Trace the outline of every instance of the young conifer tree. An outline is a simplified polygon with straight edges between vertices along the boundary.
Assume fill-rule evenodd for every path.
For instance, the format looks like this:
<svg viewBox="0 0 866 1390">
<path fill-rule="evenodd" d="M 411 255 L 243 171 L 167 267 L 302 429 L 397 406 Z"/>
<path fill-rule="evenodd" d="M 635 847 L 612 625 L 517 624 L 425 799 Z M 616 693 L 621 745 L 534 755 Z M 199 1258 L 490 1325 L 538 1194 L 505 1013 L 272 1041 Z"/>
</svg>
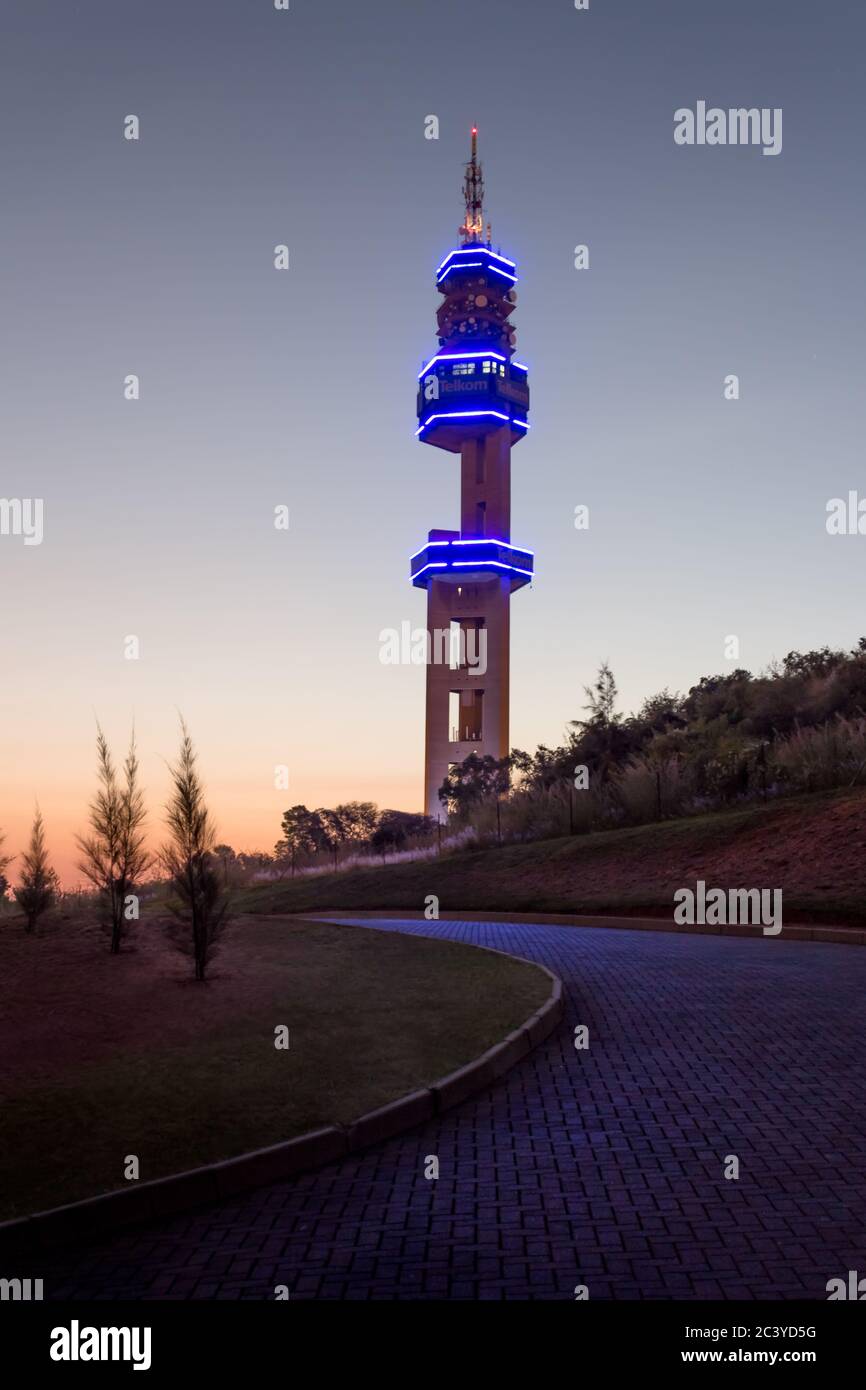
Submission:
<svg viewBox="0 0 866 1390">
<path fill-rule="evenodd" d="M 0 899 L 4 898 L 9 885 L 5 870 L 12 861 L 13 856 L 4 855 L 3 851 L 3 847 L 6 837 L 4 832 L 0 829 Z"/>
<path fill-rule="evenodd" d="M 78 868 L 98 891 L 111 937 L 111 953 L 119 953 L 125 925 L 133 905 L 128 901 L 153 860 L 146 848 L 144 827 L 146 819 L 143 793 L 138 782 L 139 768 L 133 730 L 121 777 L 117 774 L 106 739 L 101 729 L 97 726 L 98 789 L 89 809 L 90 835 L 76 837 L 82 856 Z"/>
<path fill-rule="evenodd" d="M 215 954 L 217 940 L 225 925 L 229 902 L 219 861 L 214 852 L 216 841 L 215 827 L 206 805 L 204 789 L 196 764 L 197 758 L 187 726 L 181 719 L 181 744 L 177 762 L 171 767 L 172 795 L 167 808 L 167 820 L 170 836 L 161 856 L 178 902 L 174 910 L 182 931 L 170 933 L 179 948 L 194 958 L 196 980 L 205 981 L 208 964 Z"/>
<path fill-rule="evenodd" d="M 54 903 L 59 887 L 56 873 L 49 863 L 45 842 L 43 818 L 37 806 L 33 824 L 29 848 L 22 856 L 22 867 L 19 887 L 14 890 L 15 899 L 26 916 L 28 932 L 33 932 L 39 917 Z"/>
</svg>

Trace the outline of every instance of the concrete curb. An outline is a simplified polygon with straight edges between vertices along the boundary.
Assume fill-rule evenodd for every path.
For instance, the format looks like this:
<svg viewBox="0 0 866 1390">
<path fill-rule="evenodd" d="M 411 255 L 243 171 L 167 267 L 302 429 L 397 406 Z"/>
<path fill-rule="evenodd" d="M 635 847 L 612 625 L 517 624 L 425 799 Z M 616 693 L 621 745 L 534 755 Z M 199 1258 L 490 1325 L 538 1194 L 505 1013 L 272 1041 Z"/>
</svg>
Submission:
<svg viewBox="0 0 866 1390">
<path fill-rule="evenodd" d="M 435 1095 L 438 1112 L 446 1111 L 494 1083 L 551 1034 L 561 1021 L 563 1013 L 562 987 L 560 979 L 548 971 L 552 982 L 552 990 L 548 1001 L 519 1028 L 467 1066 L 434 1083 L 431 1089 Z"/>
<path fill-rule="evenodd" d="M 311 1131 L 292 1140 L 197 1168 L 0 1224 L 0 1250 L 3 1254 L 51 1248 L 68 1242 L 98 1239 L 125 1227 L 170 1216 L 313 1170 L 414 1128 L 489 1087 L 554 1031 L 563 1015 L 562 982 L 545 967 L 525 960 L 551 979 L 551 995 L 542 1007 L 507 1037 L 461 1069 L 360 1117 L 347 1128 L 336 1126 Z"/>
<path fill-rule="evenodd" d="M 406 1095 L 361 1117 L 350 1126 L 347 1133 L 348 1148 L 350 1152 L 357 1152 L 423 1123 L 432 1118 L 435 1113 L 434 1097 L 430 1089 L 422 1089 Z"/>
<path fill-rule="evenodd" d="M 765 937 L 761 928 L 747 925 L 681 925 L 668 918 L 640 917 L 617 917 L 594 914 L 568 914 L 484 911 L 468 908 L 464 910 L 441 910 L 439 920 L 515 923 L 662 932 L 686 934 L 733 936 L 782 941 L 800 940 L 851 945 L 866 945 L 866 929 L 802 924 L 784 925 L 778 936 Z M 422 921 L 426 920 L 417 908 L 401 910 L 334 909 L 282 914 L 295 920 L 329 920 L 339 922 L 348 919 L 380 919 Z"/>
</svg>

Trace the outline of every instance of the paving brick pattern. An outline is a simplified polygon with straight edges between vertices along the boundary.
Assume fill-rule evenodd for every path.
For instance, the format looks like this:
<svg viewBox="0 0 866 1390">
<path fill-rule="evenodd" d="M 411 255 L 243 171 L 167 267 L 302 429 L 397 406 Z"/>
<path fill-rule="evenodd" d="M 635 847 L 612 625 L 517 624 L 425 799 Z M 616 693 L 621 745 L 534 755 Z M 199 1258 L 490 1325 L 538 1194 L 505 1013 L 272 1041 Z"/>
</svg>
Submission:
<svg viewBox="0 0 866 1390">
<path fill-rule="evenodd" d="M 465 921 L 418 924 L 391 920 L 378 926 L 497 947 L 545 963 L 563 978 L 567 1018 L 556 1034 L 489 1092 L 407 1135 L 308 1175 L 89 1247 L 43 1257 L 46 1298 L 263 1299 L 284 1283 L 294 1299 L 574 1299 L 575 1285 L 586 1284 L 591 1299 L 825 1299 L 827 1279 L 866 1269 L 866 949 L 808 943 Z M 589 1051 L 574 1050 L 576 1024 L 589 1026 Z M 739 1157 L 740 1179 L 724 1180 L 726 1155 Z M 439 1180 L 423 1177 L 428 1154 L 439 1158 Z"/>
</svg>

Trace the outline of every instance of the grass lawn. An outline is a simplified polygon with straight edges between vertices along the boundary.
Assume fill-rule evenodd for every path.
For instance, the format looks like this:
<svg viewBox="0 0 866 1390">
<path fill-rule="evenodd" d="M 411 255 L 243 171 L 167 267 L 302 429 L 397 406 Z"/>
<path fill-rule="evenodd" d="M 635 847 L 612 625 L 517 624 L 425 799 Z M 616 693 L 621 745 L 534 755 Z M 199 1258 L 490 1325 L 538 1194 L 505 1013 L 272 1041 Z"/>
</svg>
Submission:
<svg viewBox="0 0 866 1390">
<path fill-rule="evenodd" d="M 464 1064 L 516 1027 L 548 998 L 549 979 L 533 967 L 456 943 L 327 924 L 240 917 L 231 926 L 205 985 L 191 980 L 191 962 L 168 947 L 160 926 L 143 916 L 127 949 L 111 958 L 97 929 L 55 916 L 32 937 L 25 934 L 19 917 L 0 916 L 0 1040 L 3 1141 L 0 1147 L 0 1220 L 122 1187 L 125 1155 L 137 1154 L 143 1181 L 287 1139 L 322 1124 L 345 1123 Z M 289 1051 L 274 1049 L 274 1029 L 283 1023 L 291 1030 Z"/>
<path fill-rule="evenodd" d="M 296 878 L 249 889 L 240 897 L 247 911 L 260 913 L 362 908 L 393 908 L 420 912 L 429 893 L 439 896 L 441 911 L 508 911 L 672 915 L 674 890 L 704 879 L 708 886 L 782 888 L 784 920 L 863 925 L 866 918 L 866 790 L 859 788 L 758 804 L 742 809 L 572 837 L 472 850 L 435 859 Z"/>
</svg>

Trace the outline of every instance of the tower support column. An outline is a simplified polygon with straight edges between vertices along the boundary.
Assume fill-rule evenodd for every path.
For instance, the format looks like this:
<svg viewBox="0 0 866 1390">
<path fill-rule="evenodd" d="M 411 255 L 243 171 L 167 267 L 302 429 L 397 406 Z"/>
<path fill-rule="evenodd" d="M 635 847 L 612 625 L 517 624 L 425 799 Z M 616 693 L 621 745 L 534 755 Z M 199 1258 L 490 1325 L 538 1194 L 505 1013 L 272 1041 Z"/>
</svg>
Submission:
<svg viewBox="0 0 866 1390">
<path fill-rule="evenodd" d="M 464 584 L 452 579 L 433 579 L 428 588 L 427 621 L 431 656 L 449 645 L 436 634 L 452 633 L 451 660 L 428 662 L 426 685 L 425 812 L 434 817 L 443 813 L 438 794 L 452 764 L 463 761 L 472 752 L 501 759 L 509 753 L 509 641 L 511 582 L 508 574 L 487 576 L 469 576 Z"/>
<path fill-rule="evenodd" d="M 461 536 L 465 538 L 493 537 L 504 540 L 510 540 L 511 448 L 510 430 L 506 427 L 464 442 L 461 449 Z"/>
</svg>

